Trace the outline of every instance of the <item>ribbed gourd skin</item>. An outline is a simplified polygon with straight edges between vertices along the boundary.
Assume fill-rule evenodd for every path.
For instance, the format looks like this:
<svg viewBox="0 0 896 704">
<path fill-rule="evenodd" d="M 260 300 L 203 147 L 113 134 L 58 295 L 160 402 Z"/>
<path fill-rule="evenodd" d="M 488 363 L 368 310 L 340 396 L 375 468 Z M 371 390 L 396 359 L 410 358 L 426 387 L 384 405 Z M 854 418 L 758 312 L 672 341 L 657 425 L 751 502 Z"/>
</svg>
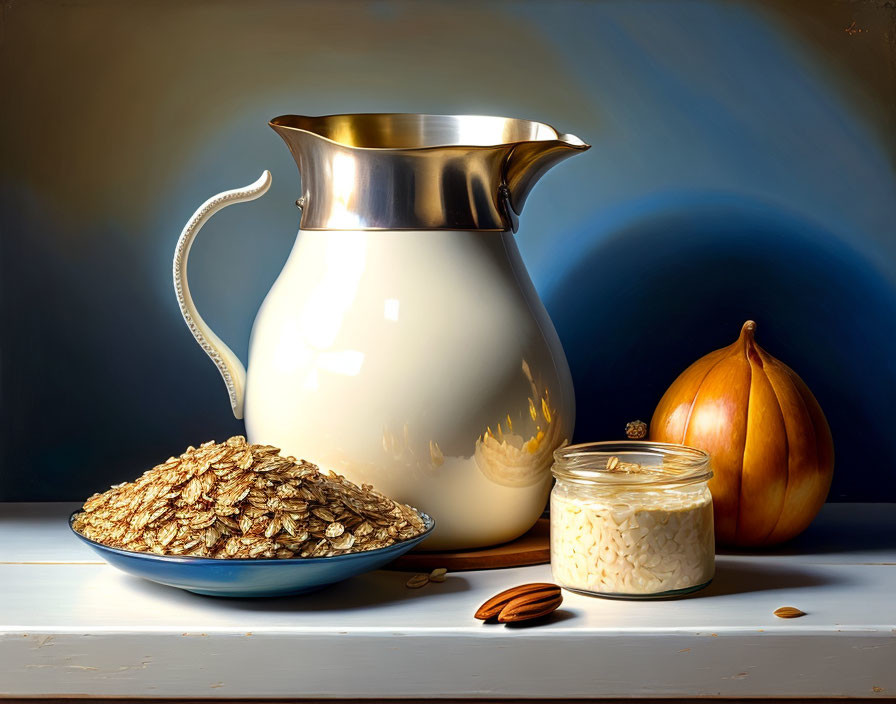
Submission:
<svg viewBox="0 0 896 704">
<path fill-rule="evenodd" d="M 650 424 L 650 440 L 683 444 L 709 451 L 714 475 L 708 484 L 713 498 L 716 539 L 718 544 L 741 547 L 754 547 L 777 544 L 795 537 L 811 523 L 827 497 L 833 475 L 834 451 L 829 425 L 814 395 L 794 371 L 761 348 L 754 339 L 756 324 L 747 320 L 737 341 L 696 361 L 675 380 L 659 402 Z"/>
</svg>

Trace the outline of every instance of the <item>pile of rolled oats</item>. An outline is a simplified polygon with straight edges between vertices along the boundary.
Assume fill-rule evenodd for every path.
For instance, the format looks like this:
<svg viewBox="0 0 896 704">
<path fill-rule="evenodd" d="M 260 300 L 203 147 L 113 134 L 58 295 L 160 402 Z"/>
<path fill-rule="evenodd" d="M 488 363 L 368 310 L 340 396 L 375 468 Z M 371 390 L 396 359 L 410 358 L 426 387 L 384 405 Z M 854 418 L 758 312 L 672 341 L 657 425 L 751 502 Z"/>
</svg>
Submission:
<svg viewBox="0 0 896 704">
<path fill-rule="evenodd" d="M 137 481 L 120 484 L 89 498 L 72 522 L 75 530 L 86 538 L 108 546 L 163 555 L 184 555 L 215 558 L 282 558 L 330 556 L 382 548 L 420 534 L 426 527 L 415 509 L 387 498 L 366 485 L 358 486 L 333 473 L 323 474 L 315 465 L 280 455 L 277 447 L 248 444 L 243 436 L 235 436 L 220 444 L 209 441 L 147 471 Z"/>
</svg>

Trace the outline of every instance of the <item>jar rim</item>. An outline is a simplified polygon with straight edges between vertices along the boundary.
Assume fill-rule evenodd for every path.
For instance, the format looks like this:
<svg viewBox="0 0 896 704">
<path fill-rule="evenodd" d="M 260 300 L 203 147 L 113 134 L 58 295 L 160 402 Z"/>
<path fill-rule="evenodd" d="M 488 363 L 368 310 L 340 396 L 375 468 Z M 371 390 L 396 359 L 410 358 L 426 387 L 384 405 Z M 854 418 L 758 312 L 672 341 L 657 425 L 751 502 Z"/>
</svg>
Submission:
<svg viewBox="0 0 896 704">
<path fill-rule="evenodd" d="M 706 481 L 713 476 L 709 454 L 703 450 L 680 444 L 633 440 L 629 441 L 606 441 L 570 445 L 557 449 L 554 453 L 553 475 L 559 479 L 581 483 L 629 487 L 667 485 L 676 486 Z"/>
</svg>

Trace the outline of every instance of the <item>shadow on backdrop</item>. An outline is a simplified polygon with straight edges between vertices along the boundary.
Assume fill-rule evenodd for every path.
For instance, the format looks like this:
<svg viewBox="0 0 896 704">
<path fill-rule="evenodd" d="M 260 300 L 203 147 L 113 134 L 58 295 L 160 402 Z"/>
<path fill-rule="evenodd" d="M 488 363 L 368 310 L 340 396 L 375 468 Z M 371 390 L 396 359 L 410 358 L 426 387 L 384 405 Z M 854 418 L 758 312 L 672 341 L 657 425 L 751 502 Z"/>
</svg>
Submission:
<svg viewBox="0 0 896 704">
<path fill-rule="evenodd" d="M 887 427 L 892 416 L 896 369 L 892 361 L 896 298 L 877 268 L 833 234 L 763 203 L 712 194 L 697 199 L 692 196 L 654 208 L 643 207 L 609 237 L 587 232 L 578 240 L 591 244 L 545 294 L 545 301 L 565 348 L 572 371 L 577 397 L 576 442 L 622 437 L 625 422 L 638 418 L 649 421 L 657 401 L 678 374 L 704 354 L 734 342 L 745 319 L 755 319 L 759 344 L 796 370 L 815 393 L 830 422 L 837 452 L 837 465 L 829 500 L 880 500 L 896 491 L 896 476 L 882 459 L 895 456 L 896 440 Z M 862 481 L 847 481 L 849 473 L 862 473 Z M 849 379 L 862 381 L 847 387 L 837 382 Z"/>
<path fill-rule="evenodd" d="M 133 265 L 144 254 L 139 241 L 115 222 L 96 224 L 101 237 L 86 238 L 59 218 L 50 216 L 41 198 L 11 187 L 0 194 L 0 211 L 9 219 L 11 232 L 40 232 L 35 238 L 21 235 L 4 238 L 3 259 L 15 262 L 15 274 L 0 278 L 0 329 L 13 333 L 0 341 L 4 374 L 0 412 L 0 501 L 42 501 L 79 500 L 114 483 L 129 480 L 200 438 L 223 438 L 243 431 L 242 423 L 233 419 L 216 374 L 208 374 L 208 358 L 198 350 L 175 309 L 160 307 L 155 299 L 153 275 L 170 278 L 170 253 L 160 250 L 159 261 L 147 267 Z"/>
</svg>

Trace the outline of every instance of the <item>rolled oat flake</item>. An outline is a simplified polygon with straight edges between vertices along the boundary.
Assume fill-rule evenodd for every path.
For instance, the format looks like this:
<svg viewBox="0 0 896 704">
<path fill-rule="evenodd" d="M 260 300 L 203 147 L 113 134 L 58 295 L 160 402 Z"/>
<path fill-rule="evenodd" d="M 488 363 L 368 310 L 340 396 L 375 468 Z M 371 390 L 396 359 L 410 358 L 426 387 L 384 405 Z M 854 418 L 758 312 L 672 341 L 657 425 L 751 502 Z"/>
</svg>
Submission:
<svg viewBox="0 0 896 704">
<path fill-rule="evenodd" d="M 209 441 L 150 469 L 135 481 L 119 484 L 88 499 L 73 521 L 73 528 L 84 537 L 111 547 L 163 555 L 181 555 L 225 559 L 279 559 L 333 556 L 385 547 L 418 535 L 426 529 L 418 513 L 411 507 L 382 496 L 368 485 L 358 486 L 337 474 L 321 472 L 314 464 L 281 455 L 277 447 L 247 443 L 243 436 L 235 436 L 220 444 Z"/>
</svg>

